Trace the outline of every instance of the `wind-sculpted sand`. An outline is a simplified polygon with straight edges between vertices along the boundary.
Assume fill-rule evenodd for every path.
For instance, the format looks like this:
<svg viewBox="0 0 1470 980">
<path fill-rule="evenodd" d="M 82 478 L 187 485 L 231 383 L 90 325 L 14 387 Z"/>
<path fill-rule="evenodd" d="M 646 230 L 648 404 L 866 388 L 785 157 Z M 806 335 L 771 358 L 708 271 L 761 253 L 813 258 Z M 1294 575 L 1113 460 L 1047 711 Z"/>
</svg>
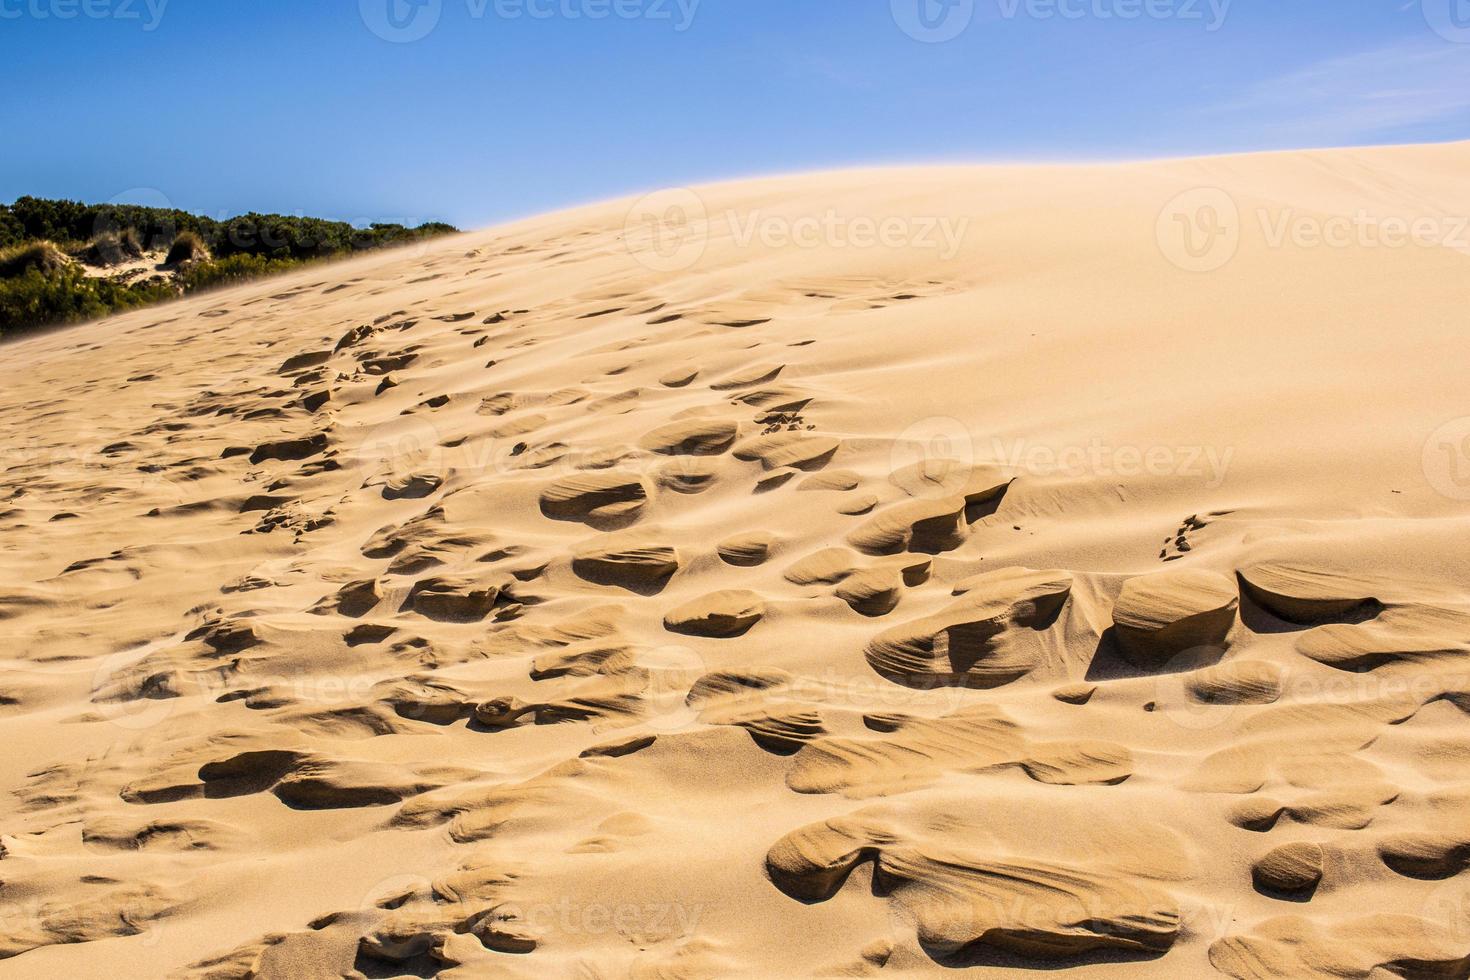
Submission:
<svg viewBox="0 0 1470 980">
<path fill-rule="evenodd" d="M 609 204 L 294 274 L 7 345 L 0 352 L 0 738 L 0 977 L 234 978 L 1201 977 L 1470 977 L 1470 400 L 1465 376 L 1470 257 L 1449 245 L 1272 243 L 1261 217 L 1470 215 L 1470 145 L 1077 167 L 934 168 L 773 179 Z M 905 242 L 775 245 L 736 236 L 730 213 L 790 224 L 809 216 L 966 222 L 957 254 Z M 1209 271 L 1168 237 L 1223 193 L 1238 211 L 1232 255 Z"/>
</svg>

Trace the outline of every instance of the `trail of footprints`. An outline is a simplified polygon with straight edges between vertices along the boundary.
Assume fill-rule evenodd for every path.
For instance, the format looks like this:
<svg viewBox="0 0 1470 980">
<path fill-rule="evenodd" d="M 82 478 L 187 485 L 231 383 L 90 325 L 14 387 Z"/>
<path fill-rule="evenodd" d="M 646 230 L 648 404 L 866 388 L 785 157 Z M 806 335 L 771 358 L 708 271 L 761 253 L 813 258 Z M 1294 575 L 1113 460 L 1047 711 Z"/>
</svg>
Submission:
<svg viewBox="0 0 1470 980">
<path fill-rule="evenodd" d="M 36 898 L 38 913 L 0 935 L 0 956 L 139 933 L 187 907 L 200 856 L 249 853 L 249 821 L 175 819 L 170 803 L 272 796 L 294 810 L 377 810 L 384 833 L 441 830 L 448 841 L 444 867 L 363 909 L 325 910 L 317 920 L 193 965 L 198 978 L 276 976 L 308 946 L 370 976 L 530 963 L 565 941 L 506 911 L 537 872 L 534 849 L 514 845 L 522 828 L 554 825 L 569 854 L 616 851 L 617 824 L 588 825 L 623 772 L 684 744 L 714 766 L 745 743 L 779 761 L 783 793 L 836 797 L 830 818 L 792 826 L 763 857 L 769 887 L 813 907 L 833 900 L 859 871 L 910 931 L 837 956 L 843 975 L 878 975 L 891 958 L 917 954 L 946 966 L 1031 965 L 1165 957 L 1186 937 L 1187 885 L 1202 860 L 1186 839 L 1192 821 L 1227 820 L 1254 858 L 1239 886 L 1280 911 L 1243 917 L 1209 945 L 1209 963 L 1227 977 L 1464 976 L 1470 947 L 1450 926 L 1410 914 L 1366 916 L 1350 928 L 1316 928 L 1309 903 L 1351 883 L 1350 870 L 1432 886 L 1470 867 L 1470 792 L 1461 781 L 1470 739 L 1439 747 L 1448 768 L 1433 791 L 1406 792 L 1364 754 L 1386 731 L 1438 706 L 1470 713 L 1463 676 L 1470 612 L 1458 605 L 1381 595 L 1372 579 L 1272 558 L 1221 576 L 1187 562 L 1222 514 L 1186 518 L 1161 554 L 1164 570 L 1124 580 L 1059 569 L 987 566 L 977 545 L 1025 484 L 999 468 L 934 458 L 892 473 L 884 434 L 826 432 L 821 407 L 841 386 L 804 372 L 788 346 L 763 337 L 773 296 L 795 292 L 831 313 L 917 300 L 942 284 L 910 288 L 867 282 L 800 283 L 698 309 L 678 309 L 645 296 L 593 296 L 567 308 L 387 313 L 304 351 L 277 344 L 269 377 L 234 374 L 180 397 L 172 422 L 104 434 L 101 467 L 152 468 L 151 510 L 263 542 L 178 635 L 159 637 L 99 676 L 86 722 L 141 718 L 135 747 L 156 757 L 141 778 L 125 769 L 128 746 L 36 772 L 16 791 L 32 821 L 5 837 L 0 888 Z M 1057 710 L 1223 713 L 1168 804 L 1148 792 L 1160 748 L 1035 735 L 991 692 L 1031 692 Z M 646 327 L 639 339 L 567 354 L 586 368 L 582 385 L 548 392 L 497 383 L 557 317 L 596 321 L 637 316 Z M 841 673 L 874 680 L 874 694 L 837 693 L 761 647 L 766 620 L 806 616 L 856 637 Z M 60 576 L 5 593 L 0 612 L 22 625 L 39 624 L 76 585 L 121 596 L 140 574 L 121 550 L 73 559 Z M 98 474 L 48 481 L 44 460 L 8 470 L 5 530 L 25 534 Z M 1287 681 L 1299 665 L 1352 675 L 1413 669 L 1421 683 L 1334 703 L 1296 703 Z M 738 951 L 673 931 L 650 939 L 638 964 L 675 977 L 738 973 Z M 382 737 L 462 728 L 486 742 L 474 765 L 382 752 Z M 374 458 L 357 416 L 385 399 L 435 440 Z M 581 754 L 526 772 L 512 733 L 547 724 L 582 726 Z M 86 875 L 88 902 L 46 904 L 48 875 L 80 875 L 87 854 L 106 853 L 108 873 Z M 770 522 L 701 546 L 704 508 L 741 508 Z M 434 390 L 437 372 L 467 357 L 490 358 L 478 389 Z M 380 499 L 401 517 L 354 542 L 337 532 Z M 146 883 L 127 871 L 129 854 L 175 854 L 171 880 Z M 498 513 L 533 507 L 545 531 L 525 541 L 502 538 Z M 632 445 L 599 442 L 598 420 L 633 413 L 647 424 Z M 682 360 L 686 339 L 721 330 L 718 363 Z M 230 708 L 267 719 L 268 728 L 182 722 Z M 1234 653 L 1266 634 L 1288 638 L 1295 659 Z M 26 712 L 39 690 L 0 690 L 0 712 Z M 1131 805 L 1089 806 L 1096 793 L 1136 796 L 1137 820 L 1117 820 Z M 55 857 L 66 824 L 79 824 L 83 852 Z M 199 454 L 216 430 L 259 437 Z M 805 528 L 820 510 L 841 533 L 818 541 Z M 107 795 L 125 802 L 127 818 L 88 803 Z M 84 612 L 93 633 L 108 623 L 103 603 Z M 359 678 L 357 690 L 322 692 L 342 674 Z M 102 509 L 138 505 L 101 491 Z"/>
</svg>

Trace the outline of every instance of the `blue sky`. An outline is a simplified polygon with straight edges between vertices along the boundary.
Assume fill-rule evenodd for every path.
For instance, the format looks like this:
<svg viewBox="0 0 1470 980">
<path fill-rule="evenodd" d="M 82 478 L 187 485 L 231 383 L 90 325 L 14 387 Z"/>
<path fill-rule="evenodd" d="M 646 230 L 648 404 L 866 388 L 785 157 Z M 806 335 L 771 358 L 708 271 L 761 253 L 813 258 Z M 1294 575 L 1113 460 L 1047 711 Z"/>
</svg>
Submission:
<svg viewBox="0 0 1470 980">
<path fill-rule="evenodd" d="M 1470 137 L 1470 0 L 308 0 L 0 0 L 0 60 L 11 83 L 0 108 L 0 201 L 26 195 L 164 203 L 214 216 L 248 210 L 317 214 L 351 221 L 444 219 L 468 227 L 626 193 L 738 176 L 889 162 L 1107 159 L 1305 146 L 1449 140 Z"/>
</svg>

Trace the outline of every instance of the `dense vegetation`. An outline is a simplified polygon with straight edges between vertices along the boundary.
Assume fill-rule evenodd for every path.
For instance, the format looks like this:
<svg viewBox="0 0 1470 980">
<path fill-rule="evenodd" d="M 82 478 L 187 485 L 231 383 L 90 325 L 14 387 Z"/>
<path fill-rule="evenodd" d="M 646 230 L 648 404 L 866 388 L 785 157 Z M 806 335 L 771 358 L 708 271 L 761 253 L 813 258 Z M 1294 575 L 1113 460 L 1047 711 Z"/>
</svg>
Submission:
<svg viewBox="0 0 1470 980">
<path fill-rule="evenodd" d="M 21 275 L 0 280 L 0 334 L 43 324 L 81 321 L 174 298 L 181 294 L 177 286 L 164 283 L 121 283 L 105 278 L 88 277 L 81 269 L 73 266 L 48 275 L 33 267 Z"/>
<path fill-rule="evenodd" d="M 377 223 L 364 227 L 316 218 L 254 213 L 218 220 L 178 210 L 114 204 L 92 205 L 71 201 L 22 197 L 9 206 L 0 205 L 0 335 L 38 326 L 88 319 L 227 283 L 285 272 L 300 264 L 457 232 L 452 225 L 433 222 L 410 228 L 400 224 Z M 104 269 L 162 252 L 161 264 L 148 275 L 108 276 Z M 95 267 L 90 276 L 80 263 Z"/>
<path fill-rule="evenodd" d="M 458 230 L 444 223 L 427 223 L 412 229 L 399 224 L 377 223 L 364 227 L 316 218 L 252 213 L 220 220 L 176 210 L 117 204 L 87 205 L 79 202 L 22 197 L 10 206 L 0 205 L 0 248 L 36 240 L 49 240 L 63 245 L 88 243 L 100 235 L 133 229 L 148 250 L 167 249 L 181 232 L 197 233 L 217 259 L 241 253 L 276 258 L 311 259 L 376 248 Z"/>
</svg>

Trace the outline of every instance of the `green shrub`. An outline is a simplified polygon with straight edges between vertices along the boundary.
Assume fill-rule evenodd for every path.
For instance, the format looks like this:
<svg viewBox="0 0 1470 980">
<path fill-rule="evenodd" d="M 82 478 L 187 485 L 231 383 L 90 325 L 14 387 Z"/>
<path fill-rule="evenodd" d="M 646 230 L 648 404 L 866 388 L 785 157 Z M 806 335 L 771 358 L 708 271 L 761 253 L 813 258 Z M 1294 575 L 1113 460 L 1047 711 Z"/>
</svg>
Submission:
<svg viewBox="0 0 1470 980">
<path fill-rule="evenodd" d="M 170 247 L 164 263 L 165 266 L 177 266 L 187 263 L 206 262 L 210 257 L 209 250 L 200 235 L 192 231 L 184 231 L 177 235 Z"/>
<path fill-rule="evenodd" d="M 0 278 L 0 305 L 0 332 L 87 319 L 227 283 L 279 274 L 307 262 L 459 232 L 453 226 L 432 221 L 412 228 L 396 223 L 376 223 L 366 227 L 308 217 L 252 213 L 220 221 L 174 209 L 21 197 L 9 206 L 0 205 Z M 164 249 L 176 275 L 170 283 L 126 283 L 86 276 L 54 242 L 98 265 L 111 265 Z"/>
<path fill-rule="evenodd" d="M 9 209 L 23 227 L 23 237 L 27 239 L 70 240 L 86 240 L 92 237 L 92 229 L 88 228 L 84 230 L 86 206 L 79 202 L 39 199 L 26 196 L 19 198 Z"/>
<path fill-rule="evenodd" d="M 67 267 L 48 275 L 33 267 L 19 276 L 0 280 L 0 336 L 32 327 L 81 321 L 162 301 L 178 295 L 178 288 L 165 284 L 124 284 L 105 279 L 89 278 L 77 267 Z"/>
<path fill-rule="evenodd" d="M 37 241 L 7 249 L 0 253 L 0 278 L 9 278 L 21 275 L 33 269 L 48 275 L 66 267 L 70 264 L 70 259 L 51 241 Z"/>
<path fill-rule="evenodd" d="M 183 273 L 182 282 L 185 291 L 190 293 L 221 285 L 284 273 L 302 264 L 300 261 L 287 258 L 274 259 L 242 252 L 225 258 L 197 263 Z"/>
<path fill-rule="evenodd" d="M 131 227 L 126 227 L 118 236 L 118 241 L 125 255 L 133 259 L 141 258 L 147 250 L 137 230 Z"/>
<path fill-rule="evenodd" d="M 0 205 L 0 249 L 4 249 L 23 242 L 25 238 L 24 227 L 8 206 Z"/>
<path fill-rule="evenodd" d="M 141 240 L 135 229 L 128 228 L 119 233 L 104 232 L 96 236 L 81 253 L 83 259 L 93 265 L 109 266 L 121 264 L 142 257 L 144 250 Z"/>
</svg>

